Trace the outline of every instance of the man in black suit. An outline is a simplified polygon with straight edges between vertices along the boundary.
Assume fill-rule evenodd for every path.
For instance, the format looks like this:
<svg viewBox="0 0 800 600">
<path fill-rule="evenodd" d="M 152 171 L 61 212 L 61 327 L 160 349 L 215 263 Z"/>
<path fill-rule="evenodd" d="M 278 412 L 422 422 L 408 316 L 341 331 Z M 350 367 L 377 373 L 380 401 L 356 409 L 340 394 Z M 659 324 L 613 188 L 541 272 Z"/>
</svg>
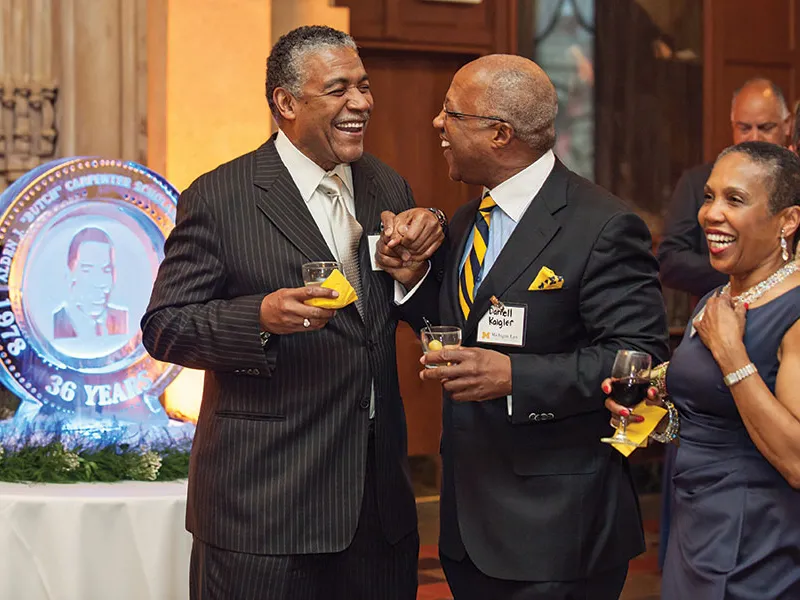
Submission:
<svg viewBox="0 0 800 600">
<path fill-rule="evenodd" d="M 705 235 L 697 220 L 697 214 L 704 201 L 704 187 L 714 163 L 707 163 L 688 170 L 682 175 L 674 191 L 666 216 L 663 239 L 659 245 L 658 254 L 662 282 L 665 286 L 687 292 L 699 298 L 711 290 L 727 282 L 727 277 L 713 269 L 710 265 Z M 769 80 L 759 78 L 748 81 L 733 94 L 731 109 L 732 136 L 734 145 L 746 141 L 764 141 L 783 146 L 787 146 L 791 117 L 783 94 L 778 86 Z"/>
<path fill-rule="evenodd" d="M 617 598 L 624 583 L 629 559 L 645 550 L 639 509 L 626 458 L 599 439 L 610 432 L 600 384 L 610 373 L 617 349 L 636 349 L 650 353 L 656 363 L 667 356 L 667 327 L 650 237 L 644 222 L 612 195 L 568 170 L 553 154 L 557 97 L 550 79 L 535 63 L 518 56 L 492 55 L 470 62 L 453 77 L 443 108 L 432 124 L 439 130 L 451 179 L 484 186 L 485 194 L 460 208 L 449 224 L 451 247 L 440 296 L 440 322 L 462 327 L 464 347 L 428 353 L 422 363 L 450 365 L 422 370 L 421 379 L 439 381 L 444 387 L 440 553 L 444 570 L 456 599 L 527 598 Z"/>
<path fill-rule="evenodd" d="M 363 136 L 373 105 L 369 81 L 352 39 L 341 31 L 315 26 L 296 29 L 281 38 L 272 49 L 267 68 L 267 100 L 281 130 L 261 147 L 200 177 L 179 198 L 176 227 L 169 237 L 148 310 L 142 320 L 143 343 L 155 358 L 206 371 L 203 397 L 191 458 L 186 526 L 194 535 L 190 580 L 191 598 L 218 600 L 414 599 L 416 595 L 418 541 L 415 506 L 407 465 L 405 420 L 396 371 L 395 332 L 398 316 L 421 328 L 425 307 L 437 302 L 437 273 L 423 279 L 428 258 L 444 238 L 438 218 L 427 209 L 415 208 L 409 185 L 389 167 L 363 152 Z M 386 273 L 371 270 L 366 236 L 379 233 L 381 211 L 399 214 L 409 267 L 393 272 L 398 284 Z M 338 260 L 360 299 L 339 311 L 305 305 L 310 298 L 334 299 L 332 290 L 303 286 L 303 263 Z"/>
</svg>

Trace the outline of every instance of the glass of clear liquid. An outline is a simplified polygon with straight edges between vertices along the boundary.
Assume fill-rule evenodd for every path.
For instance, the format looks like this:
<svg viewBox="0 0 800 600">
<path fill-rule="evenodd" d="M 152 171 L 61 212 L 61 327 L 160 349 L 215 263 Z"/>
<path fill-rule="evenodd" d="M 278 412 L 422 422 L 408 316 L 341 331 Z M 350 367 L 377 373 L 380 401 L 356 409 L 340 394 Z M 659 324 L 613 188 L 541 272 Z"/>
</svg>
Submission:
<svg viewBox="0 0 800 600">
<path fill-rule="evenodd" d="M 302 275 L 305 286 L 320 286 L 337 268 L 343 275 L 343 268 L 341 263 L 330 261 L 319 261 L 306 263 L 302 265 Z"/>
<path fill-rule="evenodd" d="M 441 350 L 445 348 L 453 348 L 461 346 L 462 334 L 460 327 L 450 326 L 432 326 L 423 328 L 420 332 L 420 336 L 424 353 Z M 434 364 L 426 364 L 425 368 L 435 368 L 442 365 Z"/>
</svg>

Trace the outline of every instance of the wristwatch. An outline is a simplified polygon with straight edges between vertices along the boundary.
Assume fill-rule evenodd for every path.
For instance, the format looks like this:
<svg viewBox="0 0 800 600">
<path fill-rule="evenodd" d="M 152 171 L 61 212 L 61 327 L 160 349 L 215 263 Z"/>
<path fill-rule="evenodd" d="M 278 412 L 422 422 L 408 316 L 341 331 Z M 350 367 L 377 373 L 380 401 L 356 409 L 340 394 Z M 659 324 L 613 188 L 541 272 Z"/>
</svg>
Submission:
<svg viewBox="0 0 800 600">
<path fill-rule="evenodd" d="M 435 215 L 441 227 L 444 234 L 447 235 L 448 229 L 448 223 L 447 218 L 443 211 L 439 209 L 431 207 L 426 208 Z"/>
</svg>

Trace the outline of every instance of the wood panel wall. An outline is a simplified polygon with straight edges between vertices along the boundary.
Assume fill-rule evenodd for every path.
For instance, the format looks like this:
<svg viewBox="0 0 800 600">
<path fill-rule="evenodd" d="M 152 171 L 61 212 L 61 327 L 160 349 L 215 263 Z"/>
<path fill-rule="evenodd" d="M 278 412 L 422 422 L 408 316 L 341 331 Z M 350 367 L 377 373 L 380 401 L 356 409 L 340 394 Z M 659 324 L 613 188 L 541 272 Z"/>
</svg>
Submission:
<svg viewBox="0 0 800 600">
<path fill-rule="evenodd" d="M 350 32 L 360 46 L 362 59 L 369 74 L 375 101 L 375 108 L 366 139 L 366 149 L 388 163 L 409 181 L 418 205 L 440 207 L 450 217 L 461 204 L 478 194 L 479 190 L 449 180 L 437 133 L 430 123 L 441 107 L 452 76 L 464 64 L 484 54 L 513 52 L 516 47 L 516 0 L 485 0 L 479 4 L 464 4 L 423 0 L 337 0 L 336 5 L 350 7 Z M 421 348 L 413 331 L 402 325 L 397 336 L 400 382 L 408 419 L 409 453 L 413 455 L 437 454 L 441 425 L 441 390 L 438 385 L 420 382 L 418 377 Z"/>
<path fill-rule="evenodd" d="M 748 79 L 759 76 L 770 78 L 783 89 L 789 108 L 800 93 L 800 48 L 798 41 L 800 18 L 800 0 L 704 0 L 704 80 L 703 84 L 704 104 L 704 153 L 706 160 L 713 160 L 720 151 L 731 144 L 730 107 L 732 93 Z"/>
</svg>

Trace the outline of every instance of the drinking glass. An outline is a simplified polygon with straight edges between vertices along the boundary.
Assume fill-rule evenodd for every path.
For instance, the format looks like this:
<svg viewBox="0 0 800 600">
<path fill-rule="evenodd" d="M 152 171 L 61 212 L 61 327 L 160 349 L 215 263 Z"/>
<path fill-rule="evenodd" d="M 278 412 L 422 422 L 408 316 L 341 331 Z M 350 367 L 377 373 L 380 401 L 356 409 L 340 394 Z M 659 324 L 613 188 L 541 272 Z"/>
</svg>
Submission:
<svg viewBox="0 0 800 600">
<path fill-rule="evenodd" d="M 302 265 L 302 275 L 305 286 L 319 286 L 337 269 L 343 274 L 343 269 L 341 263 L 330 261 L 319 261 L 306 263 Z"/>
<path fill-rule="evenodd" d="M 611 398 L 617 403 L 628 408 L 632 414 L 633 407 L 647 396 L 647 391 L 650 385 L 650 374 L 652 359 L 650 355 L 644 352 L 629 350 L 619 350 L 616 355 L 611 374 Z M 605 443 L 630 445 L 637 446 L 626 434 L 629 417 L 619 416 L 620 426 L 612 437 L 601 438 L 601 441 Z"/>
<path fill-rule="evenodd" d="M 452 348 L 461 346 L 461 337 L 462 333 L 460 327 L 450 326 L 431 326 L 423 328 L 420 332 L 423 350 L 425 354 L 431 351 L 437 351 L 446 348 Z M 425 364 L 425 368 L 435 368 L 441 365 L 437 364 Z"/>
</svg>

